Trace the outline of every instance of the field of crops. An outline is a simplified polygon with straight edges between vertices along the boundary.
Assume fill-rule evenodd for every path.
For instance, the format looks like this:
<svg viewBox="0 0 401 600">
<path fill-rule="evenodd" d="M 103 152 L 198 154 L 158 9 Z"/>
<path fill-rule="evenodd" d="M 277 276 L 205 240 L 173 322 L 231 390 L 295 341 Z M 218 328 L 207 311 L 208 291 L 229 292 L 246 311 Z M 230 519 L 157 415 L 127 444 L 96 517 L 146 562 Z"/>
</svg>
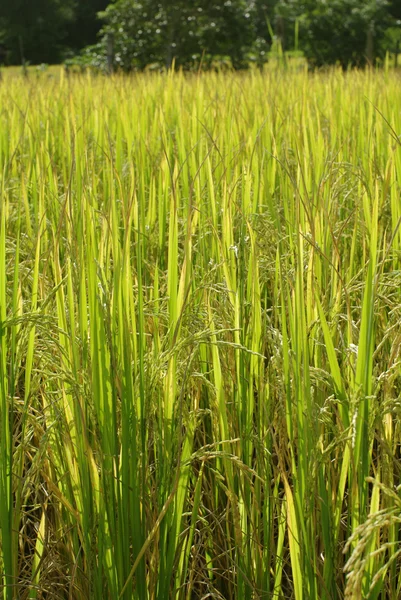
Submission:
<svg viewBox="0 0 401 600">
<path fill-rule="evenodd" d="M 3 74 L 0 89 L 0 568 L 0 597 L 4 600 L 169 600 L 219 599 L 252 600 L 398 600 L 401 596 L 401 137 L 401 78 L 399 72 L 328 72 L 319 74 L 274 70 L 263 73 L 159 74 L 105 77 L 91 75 L 27 77 Z"/>
</svg>

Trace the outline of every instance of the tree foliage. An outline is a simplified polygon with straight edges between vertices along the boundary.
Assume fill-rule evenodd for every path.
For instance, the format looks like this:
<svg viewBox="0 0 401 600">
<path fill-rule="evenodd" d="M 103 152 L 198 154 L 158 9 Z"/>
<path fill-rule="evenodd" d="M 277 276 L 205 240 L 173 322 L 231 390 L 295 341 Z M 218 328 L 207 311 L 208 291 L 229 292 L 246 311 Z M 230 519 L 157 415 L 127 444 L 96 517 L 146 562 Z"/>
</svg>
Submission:
<svg viewBox="0 0 401 600">
<path fill-rule="evenodd" d="M 187 0 L 116 0 L 103 14 L 104 24 L 102 43 L 99 48 L 100 54 L 105 54 L 107 42 L 111 35 L 114 39 L 116 64 L 125 69 L 142 68 L 150 64 L 170 66 L 173 59 L 178 66 L 188 67 L 199 62 L 202 56 L 206 66 L 216 55 L 230 58 L 234 67 L 244 66 L 251 58 L 260 63 L 264 62 L 272 45 L 277 44 L 284 52 L 293 49 L 298 43 L 298 31 L 300 32 L 299 45 L 310 63 L 316 66 L 339 63 L 344 67 L 372 62 L 381 57 L 397 35 L 399 28 L 394 21 L 399 9 L 397 2 L 384 0 L 278 0 L 195 0 L 191 2 Z"/>
<path fill-rule="evenodd" d="M 116 64 L 125 70 L 134 67 L 143 68 L 151 63 L 170 67 L 174 59 L 177 66 L 188 67 L 202 60 L 210 61 L 216 55 L 230 57 L 234 66 L 239 68 L 245 61 L 247 52 L 251 49 L 254 38 L 251 15 L 251 8 L 245 0 L 194 0 L 190 3 L 186 0 L 140 0 L 119 0 L 109 5 L 102 15 L 105 24 L 102 30 L 102 44 L 105 52 L 109 36 L 113 38 Z"/>
<path fill-rule="evenodd" d="M 66 27 L 69 22 L 73 21 L 76 7 L 76 0 L 2 0 L 0 4 L 0 40 L 7 50 L 8 60 L 11 64 L 20 63 L 26 60 L 33 63 L 52 62 L 58 62 L 62 57 L 63 41 L 66 36 Z"/>
<path fill-rule="evenodd" d="M 188 68 L 210 67 L 215 59 L 231 64 L 236 68 L 244 67 L 253 61 L 261 66 L 272 52 L 302 51 L 311 65 L 317 66 L 339 63 L 344 67 L 364 64 L 383 57 L 386 51 L 398 52 L 401 47 L 401 0 L 116 0 L 110 3 L 106 0 L 0 0 L 0 63 L 7 57 L 9 63 L 20 63 L 25 59 L 32 63 L 48 62 L 55 63 L 84 50 L 81 59 L 82 63 L 106 67 L 113 53 L 114 66 L 125 70 L 142 69 L 150 65 L 169 68 L 173 62 L 179 67 Z M 95 44 L 100 29 L 100 36 Z"/>
<path fill-rule="evenodd" d="M 386 30 L 391 24 L 392 19 L 388 9 L 390 4 L 385 0 L 329 0 L 310 0 L 304 3 L 301 19 L 302 46 L 306 56 L 311 63 L 320 66 L 326 64 L 340 63 L 343 67 L 352 66 L 360 66 L 367 62 L 373 63 L 375 58 L 383 54 L 385 48 L 382 42 Z"/>
<path fill-rule="evenodd" d="M 72 52 L 76 52 L 86 46 L 96 43 L 98 34 L 102 24 L 98 17 L 98 13 L 106 9 L 107 5 L 109 4 L 108 0 L 79 0 L 76 5 L 74 19 L 67 24 L 66 32 L 67 34 L 64 41 L 67 48 Z"/>
</svg>

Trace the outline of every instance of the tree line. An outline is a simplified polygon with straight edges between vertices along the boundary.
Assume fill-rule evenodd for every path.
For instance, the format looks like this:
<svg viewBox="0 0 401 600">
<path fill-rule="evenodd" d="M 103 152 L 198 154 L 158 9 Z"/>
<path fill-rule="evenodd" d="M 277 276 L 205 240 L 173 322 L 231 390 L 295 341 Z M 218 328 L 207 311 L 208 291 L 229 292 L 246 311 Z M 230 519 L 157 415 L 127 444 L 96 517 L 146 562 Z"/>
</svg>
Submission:
<svg viewBox="0 0 401 600">
<path fill-rule="evenodd" d="M 245 68 L 252 63 L 262 66 L 272 55 L 286 56 L 301 53 L 314 66 L 339 63 L 344 67 L 351 65 L 362 66 L 383 58 L 387 52 L 398 54 L 401 47 L 401 2 L 397 0 L 284 0 L 118 0 L 110 3 L 106 0 L 14 0 L 0 3 L 0 64 L 55 63 L 67 61 L 104 68 L 124 70 L 167 67 L 198 68 L 226 62 L 235 68 Z"/>
<path fill-rule="evenodd" d="M 22 64 L 39 64 L 43 63 L 56 64 L 81 52 L 84 47 L 96 43 L 102 24 L 97 15 L 108 6 L 110 0 L 0 0 L 0 63 L 13 65 Z"/>
</svg>

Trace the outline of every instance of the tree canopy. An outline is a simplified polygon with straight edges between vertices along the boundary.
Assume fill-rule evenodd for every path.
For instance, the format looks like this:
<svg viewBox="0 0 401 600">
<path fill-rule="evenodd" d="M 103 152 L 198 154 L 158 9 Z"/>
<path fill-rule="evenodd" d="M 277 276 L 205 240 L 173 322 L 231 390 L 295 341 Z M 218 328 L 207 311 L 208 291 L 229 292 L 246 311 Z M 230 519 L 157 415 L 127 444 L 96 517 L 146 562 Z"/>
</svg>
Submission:
<svg viewBox="0 0 401 600">
<path fill-rule="evenodd" d="M 303 49 L 307 58 L 313 63 L 319 66 L 338 62 L 344 67 L 351 65 L 360 65 L 368 62 L 373 64 L 375 57 L 382 55 L 385 50 L 382 42 L 386 29 L 392 25 L 392 19 L 389 9 L 389 3 L 385 0 L 330 0 L 330 4 L 324 0 L 310 0 L 305 3 L 305 9 L 301 17 L 301 30 L 304 42 Z"/>
<path fill-rule="evenodd" d="M 10 64 L 19 64 L 26 61 L 33 64 L 46 63 L 57 63 L 63 60 L 69 53 L 78 52 L 86 45 L 95 43 L 101 26 L 97 13 L 107 7 L 108 0 L 3 0 L 0 4 L 0 44 L 4 51 L 0 55 L 4 54 L 6 62 Z"/>
<path fill-rule="evenodd" d="M 0 2 L 0 63 L 17 64 L 26 61 L 33 63 L 56 63 L 82 52 L 81 61 L 104 66 L 112 60 L 115 68 L 127 70 L 144 68 L 150 65 L 158 67 L 170 67 L 174 61 L 176 66 L 186 68 L 210 67 L 216 59 L 229 62 L 234 68 L 247 67 L 252 61 L 262 65 L 272 51 L 302 51 L 311 65 L 319 66 L 327 64 L 362 65 L 383 57 L 386 51 L 398 52 L 401 45 L 401 3 L 397 0 L 285 0 L 116 0 L 110 3 L 105 0 L 14 0 L 9 2 Z"/>
<path fill-rule="evenodd" d="M 47 62 L 51 56 L 53 62 L 57 62 L 62 59 L 63 40 L 66 36 L 66 27 L 74 18 L 76 6 L 75 0 L 34 0 L 14 0 L 0 3 L 0 41 L 7 50 L 9 62 L 16 64 L 27 61 L 37 63 Z"/>
<path fill-rule="evenodd" d="M 178 0 L 143 0 L 139 2 L 131 0 L 119 0 L 110 5 L 102 15 L 105 25 L 102 30 L 104 42 L 111 34 L 115 45 L 115 60 L 117 65 L 123 68 L 139 67 L 143 68 L 150 63 L 156 63 L 170 67 L 174 59 L 177 66 L 188 67 L 201 60 L 204 55 L 208 59 L 214 56 L 226 56 L 231 59 L 234 66 L 238 67 L 244 62 L 246 53 L 253 47 L 253 29 L 249 3 L 245 0 Z"/>
</svg>

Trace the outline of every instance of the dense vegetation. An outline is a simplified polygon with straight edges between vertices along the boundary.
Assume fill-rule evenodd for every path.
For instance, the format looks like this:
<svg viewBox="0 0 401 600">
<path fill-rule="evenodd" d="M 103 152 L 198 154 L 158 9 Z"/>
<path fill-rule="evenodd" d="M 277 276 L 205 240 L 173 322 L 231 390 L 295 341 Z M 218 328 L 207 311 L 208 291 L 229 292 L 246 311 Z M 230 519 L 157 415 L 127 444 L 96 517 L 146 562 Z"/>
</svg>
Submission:
<svg viewBox="0 0 401 600">
<path fill-rule="evenodd" d="M 275 0 L 118 0 L 110 3 L 105 0 L 15 0 L 0 3 L 0 64 L 43 63 L 57 63 L 65 59 L 83 66 L 92 65 L 103 68 L 142 69 L 150 65 L 156 68 L 170 67 L 173 62 L 178 66 L 189 69 L 207 68 L 214 64 L 228 64 L 236 68 L 244 68 L 253 63 L 261 65 L 267 61 L 270 53 L 277 54 L 290 52 L 303 53 L 313 66 L 339 63 L 343 66 L 371 64 L 385 56 L 386 52 L 399 53 L 401 41 L 401 5 L 399 0 Z"/>
<path fill-rule="evenodd" d="M 55 64 L 72 54 L 77 52 L 86 45 L 95 43 L 101 24 L 97 17 L 97 12 L 106 8 L 109 0 L 41 0 L 2 0 L 0 4 L 0 64 L 20 64 L 26 62 L 34 64 L 47 63 Z"/>
<path fill-rule="evenodd" d="M 268 70 L 239 74 L 155 74 L 105 77 L 92 75 L 27 78 L 4 75 L 0 90 L 0 547 L 1 597 L 5 600 L 32 598 L 87 600 L 194 598 L 303 600 L 396 599 L 401 598 L 400 393 L 401 246 L 399 77 L 396 73 L 331 71 L 324 74 Z"/>
</svg>

